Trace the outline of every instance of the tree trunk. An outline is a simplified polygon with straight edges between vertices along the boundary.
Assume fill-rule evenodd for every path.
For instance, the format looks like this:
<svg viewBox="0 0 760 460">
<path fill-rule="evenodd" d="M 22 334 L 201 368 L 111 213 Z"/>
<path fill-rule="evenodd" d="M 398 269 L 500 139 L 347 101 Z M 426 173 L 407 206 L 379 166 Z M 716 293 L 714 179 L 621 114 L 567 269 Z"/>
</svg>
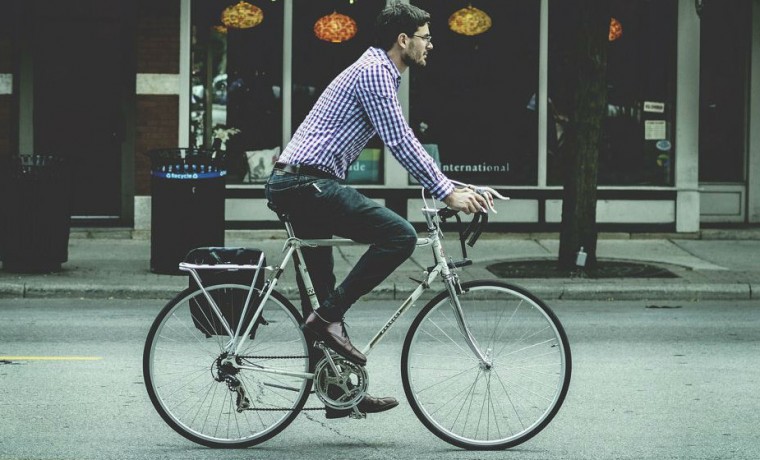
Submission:
<svg viewBox="0 0 760 460">
<path fill-rule="evenodd" d="M 565 173 L 559 255 L 559 263 L 561 268 L 571 268 L 575 266 L 577 253 L 582 247 L 587 254 L 585 268 L 593 268 L 596 264 L 597 231 L 596 227 L 597 175 L 599 151 L 602 138 L 602 127 L 607 108 L 607 86 L 606 75 L 608 36 L 610 21 L 609 0 L 576 0 L 577 9 L 573 24 L 568 30 L 575 36 L 569 54 L 570 71 L 568 77 L 574 96 L 568 129 L 564 157 L 564 168 Z"/>
</svg>

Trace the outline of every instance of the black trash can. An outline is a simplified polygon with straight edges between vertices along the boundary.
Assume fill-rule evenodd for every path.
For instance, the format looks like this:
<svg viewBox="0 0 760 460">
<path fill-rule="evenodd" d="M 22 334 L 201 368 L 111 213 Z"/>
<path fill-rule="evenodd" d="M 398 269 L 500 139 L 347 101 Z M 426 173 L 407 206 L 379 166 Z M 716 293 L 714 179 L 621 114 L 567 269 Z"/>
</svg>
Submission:
<svg viewBox="0 0 760 460">
<path fill-rule="evenodd" d="M 151 257 L 150 268 L 152 272 L 164 274 L 185 274 L 178 270 L 178 265 L 189 251 L 198 247 L 224 246 L 225 202 L 225 181 L 226 171 L 221 153 L 215 150 L 188 148 L 176 149 L 155 149 L 148 152 L 151 160 Z"/>
<path fill-rule="evenodd" d="M 27 273 L 41 273 L 61 270 L 61 264 L 68 260 L 68 246 L 71 222 L 71 206 L 72 196 L 70 167 L 64 158 L 58 156 L 34 154 L 14 156 L 3 161 L 0 167 L 0 257 L 3 262 L 3 269 L 10 272 Z"/>
</svg>

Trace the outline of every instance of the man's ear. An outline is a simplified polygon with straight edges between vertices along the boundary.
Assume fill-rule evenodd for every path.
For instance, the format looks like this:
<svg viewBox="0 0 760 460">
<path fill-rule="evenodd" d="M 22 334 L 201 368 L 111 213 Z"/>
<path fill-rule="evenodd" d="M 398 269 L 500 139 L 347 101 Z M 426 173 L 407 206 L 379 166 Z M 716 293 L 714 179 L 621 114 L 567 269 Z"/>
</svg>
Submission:
<svg viewBox="0 0 760 460">
<path fill-rule="evenodd" d="M 397 39 L 396 44 L 402 49 L 406 49 L 409 38 L 406 33 L 401 33 L 397 36 Z"/>
</svg>

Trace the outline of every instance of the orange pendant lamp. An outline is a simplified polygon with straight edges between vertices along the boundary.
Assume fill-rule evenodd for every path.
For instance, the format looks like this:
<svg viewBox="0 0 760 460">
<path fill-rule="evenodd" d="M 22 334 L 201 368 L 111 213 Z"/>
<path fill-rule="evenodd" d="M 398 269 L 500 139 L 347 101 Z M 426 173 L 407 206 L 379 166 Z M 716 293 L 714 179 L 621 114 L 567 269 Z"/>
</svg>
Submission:
<svg viewBox="0 0 760 460">
<path fill-rule="evenodd" d="M 484 33 L 492 27 L 492 19 L 483 11 L 470 5 L 453 13 L 449 18 L 448 23 L 451 30 L 457 33 L 468 36 L 473 36 Z"/>
<path fill-rule="evenodd" d="M 251 28 L 261 24 L 264 18 L 263 10 L 251 4 L 241 0 L 240 2 L 223 10 L 221 17 L 222 23 L 229 28 L 244 29 Z"/>
<path fill-rule="evenodd" d="M 610 42 L 614 41 L 621 37 L 623 33 L 623 28 L 621 23 L 615 18 L 611 18 L 608 39 Z"/>
<path fill-rule="evenodd" d="M 331 14 L 324 16 L 318 19 L 314 25 L 314 35 L 321 40 L 333 43 L 341 43 L 349 40 L 356 35 L 358 28 L 356 23 L 351 17 L 335 12 Z"/>
</svg>

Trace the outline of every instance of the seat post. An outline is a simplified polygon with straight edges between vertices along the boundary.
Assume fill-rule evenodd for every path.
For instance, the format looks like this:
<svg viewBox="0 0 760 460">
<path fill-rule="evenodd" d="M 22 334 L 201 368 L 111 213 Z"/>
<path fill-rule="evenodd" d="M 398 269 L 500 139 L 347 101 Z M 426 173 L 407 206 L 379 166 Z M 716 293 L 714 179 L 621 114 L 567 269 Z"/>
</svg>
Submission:
<svg viewBox="0 0 760 460">
<path fill-rule="evenodd" d="M 291 223 L 289 220 L 285 220 L 284 223 L 287 234 L 289 238 L 295 238 L 295 236 L 293 228 Z"/>
<path fill-rule="evenodd" d="M 274 203 L 268 202 L 267 204 L 269 208 L 277 214 L 279 219 L 285 226 L 286 231 L 289 238 L 295 238 L 294 232 L 288 213 L 284 212 L 277 207 Z"/>
</svg>

